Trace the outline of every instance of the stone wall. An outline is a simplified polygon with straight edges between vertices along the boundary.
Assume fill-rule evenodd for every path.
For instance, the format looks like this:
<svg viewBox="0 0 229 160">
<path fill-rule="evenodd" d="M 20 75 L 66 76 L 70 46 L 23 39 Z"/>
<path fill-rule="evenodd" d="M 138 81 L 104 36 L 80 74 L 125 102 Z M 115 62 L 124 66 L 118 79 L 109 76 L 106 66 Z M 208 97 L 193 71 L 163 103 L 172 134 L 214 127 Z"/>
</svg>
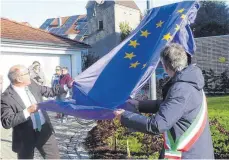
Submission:
<svg viewBox="0 0 229 160">
<path fill-rule="evenodd" d="M 87 9 L 88 26 L 88 30 L 89 36 L 86 40 L 91 47 L 88 51 L 93 54 L 99 55 L 101 57 L 108 53 L 110 51 L 116 46 L 120 43 L 120 33 L 119 24 L 122 22 L 128 22 L 131 28 L 135 29 L 140 22 L 140 11 L 127 7 L 116 4 L 111 1 L 107 1 L 103 3 L 105 4 L 99 5 L 95 4 L 95 6 L 92 1 Z M 99 21 L 103 21 L 103 30 L 98 30 L 98 25 Z"/>
<path fill-rule="evenodd" d="M 218 73 L 222 73 L 227 67 L 229 70 L 229 35 L 224 35 L 222 36 L 217 36 L 207 37 L 195 38 L 197 49 L 194 57 L 193 58 L 193 62 L 198 64 L 197 65 L 203 70 L 207 70 L 211 69 Z"/>
</svg>

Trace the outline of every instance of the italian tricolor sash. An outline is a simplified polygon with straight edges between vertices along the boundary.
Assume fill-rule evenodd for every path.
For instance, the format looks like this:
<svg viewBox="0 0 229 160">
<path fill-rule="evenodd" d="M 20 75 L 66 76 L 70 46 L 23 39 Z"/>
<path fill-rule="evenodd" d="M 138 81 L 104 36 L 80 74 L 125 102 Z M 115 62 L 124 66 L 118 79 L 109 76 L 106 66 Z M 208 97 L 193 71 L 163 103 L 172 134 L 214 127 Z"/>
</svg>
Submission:
<svg viewBox="0 0 229 160">
<path fill-rule="evenodd" d="M 164 158 L 167 159 L 181 159 L 182 153 L 183 152 L 188 151 L 191 147 L 198 139 L 204 130 L 207 119 L 207 107 L 206 98 L 204 92 L 203 93 L 203 98 L 201 107 L 199 112 L 197 116 L 190 126 L 183 134 L 180 138 L 175 141 L 173 139 L 169 130 L 164 133 L 163 135 L 164 141 L 165 153 Z"/>
</svg>

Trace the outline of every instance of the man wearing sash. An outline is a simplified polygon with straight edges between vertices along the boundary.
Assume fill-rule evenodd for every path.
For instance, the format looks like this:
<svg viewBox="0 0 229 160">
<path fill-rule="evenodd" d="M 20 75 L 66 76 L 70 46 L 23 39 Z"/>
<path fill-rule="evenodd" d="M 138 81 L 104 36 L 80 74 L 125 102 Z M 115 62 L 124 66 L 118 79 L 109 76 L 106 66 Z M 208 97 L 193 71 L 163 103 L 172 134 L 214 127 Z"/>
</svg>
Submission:
<svg viewBox="0 0 229 160">
<path fill-rule="evenodd" d="M 161 53 L 161 60 L 165 70 L 171 78 L 169 82 L 163 89 L 163 100 L 145 101 L 127 100 L 132 104 L 141 112 L 150 113 L 155 113 L 152 117 L 148 117 L 124 110 L 116 110 L 114 113 L 124 126 L 146 133 L 158 134 L 162 133 L 164 140 L 164 146 L 159 158 L 172 159 L 214 159 L 214 154 L 208 118 L 206 98 L 203 91 L 204 83 L 204 79 L 201 71 L 196 65 L 187 65 L 187 56 L 185 51 L 181 45 L 173 43 L 166 47 Z"/>
</svg>

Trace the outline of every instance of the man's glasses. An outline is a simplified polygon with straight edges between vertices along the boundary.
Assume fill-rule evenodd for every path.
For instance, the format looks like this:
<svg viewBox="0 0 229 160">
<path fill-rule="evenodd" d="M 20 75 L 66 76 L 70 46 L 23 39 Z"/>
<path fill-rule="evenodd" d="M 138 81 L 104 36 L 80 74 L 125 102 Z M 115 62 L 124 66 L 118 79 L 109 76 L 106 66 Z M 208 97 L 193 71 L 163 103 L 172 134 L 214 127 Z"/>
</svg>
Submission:
<svg viewBox="0 0 229 160">
<path fill-rule="evenodd" d="M 29 75 L 31 73 L 29 72 L 19 75 L 22 76 Z"/>
</svg>

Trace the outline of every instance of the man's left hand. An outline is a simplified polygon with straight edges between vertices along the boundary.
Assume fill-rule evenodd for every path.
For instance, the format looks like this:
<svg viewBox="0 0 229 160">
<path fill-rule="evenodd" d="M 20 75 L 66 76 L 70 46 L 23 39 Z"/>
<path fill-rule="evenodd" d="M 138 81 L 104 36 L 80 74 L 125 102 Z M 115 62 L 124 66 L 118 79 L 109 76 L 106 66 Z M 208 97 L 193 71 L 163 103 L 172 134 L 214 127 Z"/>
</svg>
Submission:
<svg viewBox="0 0 229 160">
<path fill-rule="evenodd" d="M 115 118 L 119 120 L 121 119 L 121 115 L 126 111 L 122 109 L 117 109 L 119 110 L 115 110 L 113 113 L 115 114 Z"/>
</svg>

